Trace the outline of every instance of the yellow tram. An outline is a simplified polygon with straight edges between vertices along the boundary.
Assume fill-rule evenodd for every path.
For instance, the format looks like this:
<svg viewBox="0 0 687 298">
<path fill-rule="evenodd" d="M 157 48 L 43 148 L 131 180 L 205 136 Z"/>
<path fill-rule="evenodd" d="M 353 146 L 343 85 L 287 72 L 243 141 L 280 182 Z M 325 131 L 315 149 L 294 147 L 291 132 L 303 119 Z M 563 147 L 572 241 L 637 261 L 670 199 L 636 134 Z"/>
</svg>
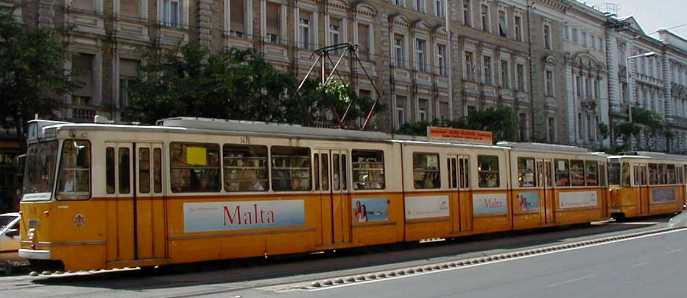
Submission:
<svg viewBox="0 0 687 298">
<path fill-rule="evenodd" d="M 160 121 L 157 126 L 63 123 L 37 120 L 30 122 L 22 212 L 20 255 L 42 268 L 63 267 L 66 271 L 158 265 L 327 250 L 558 225 L 589 222 L 607 218 L 606 157 L 575 147 L 538 144 L 501 143 L 496 145 L 472 144 L 418 137 L 400 137 L 377 132 L 366 132 L 211 119 L 173 118 Z"/>
<path fill-rule="evenodd" d="M 611 186 L 610 192 L 611 202 L 609 211 L 613 216 L 618 218 L 647 216 L 676 213 L 683 209 L 685 201 L 685 181 L 684 176 L 687 169 L 687 157 L 683 156 L 649 152 L 634 152 L 616 156 L 609 156 L 609 182 Z"/>
</svg>

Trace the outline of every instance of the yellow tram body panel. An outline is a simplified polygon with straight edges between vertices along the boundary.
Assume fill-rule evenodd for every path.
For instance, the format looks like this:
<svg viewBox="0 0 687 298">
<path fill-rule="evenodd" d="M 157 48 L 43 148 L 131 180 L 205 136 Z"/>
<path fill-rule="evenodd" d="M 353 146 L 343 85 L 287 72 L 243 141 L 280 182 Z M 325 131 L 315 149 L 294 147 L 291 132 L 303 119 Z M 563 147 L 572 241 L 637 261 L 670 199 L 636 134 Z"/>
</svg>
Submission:
<svg viewBox="0 0 687 298">
<path fill-rule="evenodd" d="M 61 262 L 67 271 L 159 265 L 299 253 L 460 236 L 591 222 L 609 218 L 609 208 L 628 208 L 627 216 L 671 212 L 685 203 L 684 184 L 664 186 L 657 190 L 615 188 L 609 193 L 606 181 L 606 157 L 580 148 L 556 145 L 507 143 L 495 146 L 415 139 L 393 139 L 386 134 L 309 128 L 259 125 L 260 132 L 251 124 L 229 124 L 230 130 L 221 130 L 227 124 L 211 121 L 198 127 L 141 127 L 116 125 L 60 124 L 44 128 L 45 138 L 34 138 L 27 157 L 30 191 L 25 193 L 21 206 L 22 217 L 20 254 L 34 261 Z M 674 195 L 673 201 L 667 199 L 669 193 Z"/>
</svg>

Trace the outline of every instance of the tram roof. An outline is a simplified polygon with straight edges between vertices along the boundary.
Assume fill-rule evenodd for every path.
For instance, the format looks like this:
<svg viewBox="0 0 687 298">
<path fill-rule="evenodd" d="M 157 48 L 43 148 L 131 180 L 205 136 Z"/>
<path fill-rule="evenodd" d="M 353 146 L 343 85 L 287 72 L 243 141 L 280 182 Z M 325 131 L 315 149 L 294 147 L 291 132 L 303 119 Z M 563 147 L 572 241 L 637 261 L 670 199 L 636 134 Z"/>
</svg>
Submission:
<svg viewBox="0 0 687 298">
<path fill-rule="evenodd" d="M 594 153 L 585 148 L 573 146 L 565 145 L 551 144 L 539 143 L 509 142 L 503 141 L 496 144 L 500 146 L 508 147 L 514 150 L 523 151 L 548 152 L 563 153 L 586 154 L 590 154 Z"/>
<path fill-rule="evenodd" d="M 619 155 L 610 156 L 609 158 L 618 159 L 623 159 L 621 158 L 630 159 L 648 159 L 667 160 L 671 160 L 682 161 L 687 162 L 687 156 L 683 155 L 671 154 L 659 152 L 635 151 L 631 152 L 624 152 Z"/>
<path fill-rule="evenodd" d="M 115 124 L 110 122 L 82 123 L 58 122 L 43 120 L 33 120 L 29 122 L 38 124 L 42 131 L 40 138 L 50 136 L 57 130 L 97 130 L 172 133 L 198 133 L 259 136 L 268 137 L 283 137 L 330 140 L 381 142 L 390 142 L 410 144 L 419 144 L 445 146 L 457 146 L 477 148 L 508 149 L 507 147 L 471 143 L 462 141 L 442 140 L 434 140 L 426 137 L 391 134 L 382 132 L 310 127 L 300 125 L 262 122 L 188 117 L 176 117 L 159 120 L 156 125 Z M 45 133 L 50 129 L 53 133 Z"/>
</svg>

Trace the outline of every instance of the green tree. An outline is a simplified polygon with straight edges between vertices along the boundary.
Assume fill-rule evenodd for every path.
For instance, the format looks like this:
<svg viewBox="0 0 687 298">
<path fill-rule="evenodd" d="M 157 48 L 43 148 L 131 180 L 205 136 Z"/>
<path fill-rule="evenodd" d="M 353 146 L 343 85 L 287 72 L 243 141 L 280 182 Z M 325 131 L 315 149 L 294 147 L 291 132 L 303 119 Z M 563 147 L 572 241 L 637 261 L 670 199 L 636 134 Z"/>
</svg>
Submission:
<svg viewBox="0 0 687 298">
<path fill-rule="evenodd" d="M 625 150 L 629 150 L 629 144 L 633 138 L 638 138 L 640 133 L 645 130 L 649 143 L 648 150 L 655 150 L 656 138 L 660 135 L 664 136 L 668 141 L 673 137 L 672 132 L 668 129 L 664 119 L 662 118 L 660 114 L 650 110 L 638 107 L 632 107 L 632 121 L 627 121 L 616 125 L 616 134 L 623 139 L 625 145 L 621 147 Z"/>
<path fill-rule="evenodd" d="M 411 135 L 427 135 L 427 126 L 445 127 L 471 129 L 487 131 L 491 131 L 494 135 L 495 141 L 510 141 L 514 140 L 514 132 L 515 130 L 513 112 L 512 108 L 503 106 L 505 107 L 491 107 L 483 110 L 472 112 L 467 117 L 453 121 L 441 120 L 435 120 L 431 122 L 424 121 L 405 124 L 395 133 Z"/>
<path fill-rule="evenodd" d="M 303 88 L 297 92 L 296 78 L 293 74 L 280 71 L 253 50 L 232 49 L 226 52 L 212 54 L 205 48 L 192 42 L 169 50 L 151 48 L 144 57 L 146 64 L 140 68 L 138 78 L 131 84 L 130 105 L 126 114 L 129 120 L 150 123 L 162 118 L 178 116 L 186 116 L 294 123 L 308 125 L 320 124 L 329 119 L 339 119 L 345 112 L 348 119 L 357 119 L 373 104 L 372 98 L 358 97 L 349 85 L 334 79 L 325 86 L 314 80 L 306 81 Z"/>
<path fill-rule="evenodd" d="M 64 67 L 65 47 L 60 38 L 60 32 L 54 29 L 37 27 L 19 23 L 10 11 L 5 10 L 0 12 L 0 97 L 3 103 L 0 113 L 0 121 L 4 128 L 15 128 L 18 139 L 22 140 L 24 136 L 24 126 L 27 121 L 33 119 L 35 114 L 43 118 L 51 118 L 54 110 L 60 104 L 54 98 L 70 93 L 78 85 L 70 81 L 70 75 L 66 73 Z"/>
<path fill-rule="evenodd" d="M 208 50 L 196 44 L 187 44 L 170 50 L 152 49 L 143 57 L 147 63 L 139 69 L 139 77 L 132 83 L 129 96 L 130 102 L 126 116 L 130 120 L 153 123 L 158 119 L 177 116 L 188 116 L 246 120 L 285 121 L 284 105 L 289 95 L 293 93 L 294 78 L 287 74 L 279 72 L 251 50 L 235 50 L 211 56 Z"/>
</svg>

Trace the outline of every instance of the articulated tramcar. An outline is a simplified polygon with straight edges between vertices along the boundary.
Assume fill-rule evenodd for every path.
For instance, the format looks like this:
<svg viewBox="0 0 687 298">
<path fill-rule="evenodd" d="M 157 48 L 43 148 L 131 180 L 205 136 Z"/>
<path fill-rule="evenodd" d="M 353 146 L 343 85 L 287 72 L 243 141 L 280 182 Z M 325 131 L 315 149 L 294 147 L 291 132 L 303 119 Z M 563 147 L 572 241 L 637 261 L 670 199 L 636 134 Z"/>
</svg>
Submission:
<svg viewBox="0 0 687 298">
<path fill-rule="evenodd" d="M 638 217 L 675 213 L 683 209 L 685 201 L 685 171 L 687 171 L 687 156 L 648 152 L 635 152 L 617 156 L 609 156 L 609 175 L 611 204 L 609 211 L 615 218 Z"/>
<path fill-rule="evenodd" d="M 474 234 L 589 222 L 608 218 L 607 157 L 574 147 L 538 144 L 501 143 L 496 145 L 458 143 L 454 141 L 411 137 L 396 137 L 382 133 L 313 128 L 285 125 L 188 118 L 164 119 L 156 126 L 63 123 L 35 120 L 30 123 L 22 211 L 20 255 L 42 268 L 63 267 L 66 271 L 160 265 L 339 249 L 426 239 L 456 237 Z"/>
</svg>

